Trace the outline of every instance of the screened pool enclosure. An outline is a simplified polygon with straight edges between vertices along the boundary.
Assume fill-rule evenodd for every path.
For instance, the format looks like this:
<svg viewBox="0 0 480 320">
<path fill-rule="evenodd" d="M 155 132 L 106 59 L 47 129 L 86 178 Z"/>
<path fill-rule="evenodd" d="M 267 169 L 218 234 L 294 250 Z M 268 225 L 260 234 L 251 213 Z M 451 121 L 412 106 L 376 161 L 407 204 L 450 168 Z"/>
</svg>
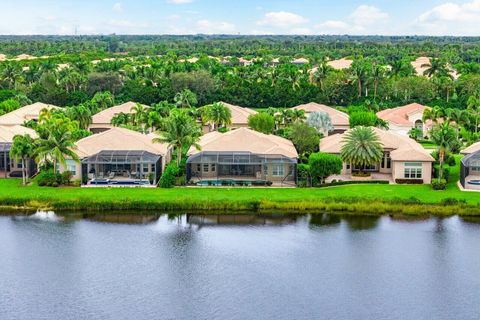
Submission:
<svg viewBox="0 0 480 320">
<path fill-rule="evenodd" d="M 155 185 L 160 177 L 162 168 L 161 160 L 162 156 L 145 151 L 120 151 L 104 151 L 89 157 L 82 159 L 82 184 L 131 184 L 135 182 L 139 184 L 150 184 Z"/>
<path fill-rule="evenodd" d="M 259 182 L 263 181 L 280 182 L 296 182 L 296 170 L 297 158 L 290 158 L 280 155 L 269 155 L 255 154 L 247 152 L 201 152 L 189 157 L 187 161 L 187 181 L 194 183 L 204 180 L 214 180 L 231 179 L 237 181 L 242 181 Z"/>
<path fill-rule="evenodd" d="M 464 156 L 461 161 L 460 180 L 461 185 L 466 189 L 476 189 L 480 190 L 480 151 Z"/>
</svg>

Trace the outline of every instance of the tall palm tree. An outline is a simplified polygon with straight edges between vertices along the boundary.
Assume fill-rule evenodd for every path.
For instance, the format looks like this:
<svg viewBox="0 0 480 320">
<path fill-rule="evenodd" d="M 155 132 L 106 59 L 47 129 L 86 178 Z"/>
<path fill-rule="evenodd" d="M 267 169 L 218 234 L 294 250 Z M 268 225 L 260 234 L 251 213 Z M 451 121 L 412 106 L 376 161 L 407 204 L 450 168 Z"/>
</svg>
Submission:
<svg viewBox="0 0 480 320">
<path fill-rule="evenodd" d="M 439 119 L 445 117 L 445 112 L 442 108 L 438 106 L 434 106 L 433 108 L 429 108 L 425 109 L 423 115 L 422 119 L 424 122 L 428 120 L 432 120 L 432 122 L 437 123 Z"/>
<path fill-rule="evenodd" d="M 0 80 L 1 80 L 7 83 L 9 88 L 15 88 L 16 83 L 21 79 L 21 69 L 19 65 L 14 63 L 6 63 L 1 70 L 0 76 Z"/>
<path fill-rule="evenodd" d="M 375 164 L 381 161 L 383 157 L 383 147 L 375 131 L 370 127 L 357 126 L 346 133 L 342 141 L 343 145 L 341 148 L 341 157 L 344 162 L 349 163 L 353 166 L 358 166 L 362 168 L 361 170 L 364 171 L 365 167 L 371 165 Z"/>
<path fill-rule="evenodd" d="M 362 96 L 363 88 L 367 80 L 367 72 L 365 66 L 360 62 L 356 62 L 351 66 L 350 73 L 350 80 L 357 85 L 357 96 L 360 97 Z"/>
<path fill-rule="evenodd" d="M 152 142 L 168 143 L 168 145 L 174 148 L 176 152 L 176 162 L 178 166 L 181 162 L 183 149 L 189 149 L 192 145 L 199 149 L 200 147 L 197 143 L 202 132 L 193 119 L 184 112 L 179 110 L 171 113 L 169 117 L 165 119 L 163 126 L 162 131 L 158 132 L 160 136 L 159 138 L 154 138 Z"/>
<path fill-rule="evenodd" d="M 385 66 L 380 65 L 376 63 L 375 62 L 372 66 L 371 77 L 372 83 L 373 81 L 374 91 L 374 100 L 376 99 L 378 87 L 380 83 L 385 77 L 386 73 L 386 69 Z"/>
<path fill-rule="evenodd" d="M 143 105 L 137 103 L 131 108 L 130 113 L 131 111 L 131 119 L 133 123 L 132 124 L 136 126 L 141 126 L 145 121 L 146 115 L 146 111 Z"/>
<path fill-rule="evenodd" d="M 477 92 L 475 95 L 470 96 L 467 102 L 467 110 L 472 113 L 475 123 L 475 134 L 479 133 L 478 132 L 479 123 L 480 115 L 480 93 Z"/>
<path fill-rule="evenodd" d="M 452 148 L 458 145 L 458 131 L 451 127 L 449 122 L 446 121 L 433 127 L 430 133 L 430 139 L 437 147 L 440 168 L 439 169 L 438 181 L 440 182 L 443 177 L 443 170 L 445 155 L 450 152 Z"/>
<path fill-rule="evenodd" d="M 97 92 L 94 96 L 91 101 L 92 108 L 92 112 L 95 113 L 111 107 L 114 105 L 115 101 L 114 102 L 114 97 L 110 92 L 106 91 L 107 92 Z"/>
<path fill-rule="evenodd" d="M 11 157 L 17 161 L 21 161 L 22 167 L 22 182 L 25 186 L 28 182 L 27 161 L 33 156 L 34 148 L 34 140 L 30 135 L 26 134 L 27 135 L 18 135 L 13 138 L 13 143 L 9 152 Z"/>
<path fill-rule="evenodd" d="M 221 103 L 215 103 L 207 107 L 206 112 L 206 119 L 212 123 L 213 123 L 214 127 L 215 130 L 220 127 L 228 125 L 232 123 L 232 117 L 231 110 Z"/>
<path fill-rule="evenodd" d="M 323 92 L 325 79 L 327 78 L 329 74 L 333 69 L 329 66 L 327 61 L 325 57 L 324 59 L 321 60 L 316 68 L 315 72 L 313 73 L 312 78 L 313 82 L 319 85 L 321 91 Z"/>
</svg>

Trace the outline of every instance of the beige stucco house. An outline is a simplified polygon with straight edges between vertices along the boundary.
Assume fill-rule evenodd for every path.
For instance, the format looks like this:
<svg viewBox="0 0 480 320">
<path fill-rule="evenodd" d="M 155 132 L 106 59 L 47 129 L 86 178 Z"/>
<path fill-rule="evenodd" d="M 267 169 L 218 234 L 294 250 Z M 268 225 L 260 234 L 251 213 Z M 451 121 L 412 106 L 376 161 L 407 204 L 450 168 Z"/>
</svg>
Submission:
<svg viewBox="0 0 480 320">
<path fill-rule="evenodd" d="M 22 125 L 26 122 L 31 120 L 38 121 L 40 114 L 44 109 L 48 110 L 55 109 L 59 109 L 59 107 L 53 105 L 37 102 L 30 105 L 25 106 L 8 113 L 0 116 L 0 125 L 12 126 L 17 125 Z"/>
<path fill-rule="evenodd" d="M 127 129 L 115 127 L 77 141 L 75 151 L 81 160 L 80 163 L 68 159 L 66 168 L 62 167 L 62 171 L 67 170 L 71 172 L 74 179 L 80 179 L 83 185 L 106 186 L 145 186 L 156 185 L 166 165 L 171 160 L 171 148 L 166 144 L 152 142 L 153 135 L 147 135 Z"/>
<path fill-rule="evenodd" d="M 376 114 L 381 119 L 385 121 L 389 124 L 389 130 L 404 136 L 408 136 L 411 129 L 416 128 L 422 130 L 422 138 L 429 132 L 433 125 L 431 121 L 429 120 L 425 122 L 423 120 L 423 114 L 425 110 L 430 109 L 430 107 L 426 106 L 416 103 L 412 103 L 407 105 L 389 109 L 382 110 Z"/>
<path fill-rule="evenodd" d="M 276 185 L 295 185 L 296 179 L 296 167 L 298 155 L 293 143 L 286 139 L 273 135 L 268 135 L 246 128 L 239 128 L 225 133 L 211 132 L 202 136 L 199 142 L 200 151 L 193 147 L 188 151 L 187 170 L 187 179 L 190 183 L 202 185 L 223 185 L 226 181 L 241 184 L 264 184 L 270 182 Z"/>
<path fill-rule="evenodd" d="M 305 116 L 308 118 L 309 115 L 314 112 L 323 112 L 327 113 L 330 117 L 334 130 L 328 134 L 342 133 L 349 129 L 349 115 L 336 109 L 325 105 L 313 102 L 310 103 L 299 105 L 291 109 L 302 110 L 305 112 Z"/>
<path fill-rule="evenodd" d="M 15 159 L 11 158 L 9 153 L 12 146 L 14 137 L 17 135 L 25 135 L 27 134 L 34 138 L 37 136 L 36 132 L 32 129 L 19 125 L 0 125 L 0 178 L 17 177 L 22 175 L 22 166 L 21 161 L 16 161 Z M 30 175 L 34 174 L 36 167 L 34 160 L 29 160 L 27 164 L 27 173 Z"/>
<path fill-rule="evenodd" d="M 92 122 L 89 128 L 93 133 L 97 133 L 102 132 L 114 127 L 111 123 L 113 117 L 121 113 L 130 114 L 132 113 L 132 109 L 138 104 L 134 102 L 126 102 L 126 103 L 109 108 L 102 111 L 92 116 Z M 149 108 L 147 105 L 141 105 L 145 108 Z"/>
<path fill-rule="evenodd" d="M 231 124 L 226 127 L 230 129 L 244 128 L 248 128 L 248 120 L 249 116 L 257 114 L 255 110 L 248 108 L 234 105 L 224 102 L 219 102 L 223 105 L 230 110 L 232 118 Z M 208 124 L 205 130 L 204 128 L 204 132 L 208 132 L 213 130 L 213 126 Z"/>
<path fill-rule="evenodd" d="M 394 182 L 398 179 L 408 179 L 421 180 L 426 184 L 431 183 L 433 157 L 419 144 L 414 140 L 390 131 L 387 131 L 376 128 L 372 128 L 375 132 L 383 146 L 384 152 L 384 156 L 381 162 L 377 163 L 366 169 L 368 172 L 385 174 L 390 177 L 390 180 Z M 343 134 L 337 134 L 321 139 L 320 146 L 320 152 L 330 153 L 331 154 L 340 155 L 345 133 Z M 355 167 L 348 163 L 344 163 L 341 174 L 347 176 L 361 169 Z"/>
</svg>

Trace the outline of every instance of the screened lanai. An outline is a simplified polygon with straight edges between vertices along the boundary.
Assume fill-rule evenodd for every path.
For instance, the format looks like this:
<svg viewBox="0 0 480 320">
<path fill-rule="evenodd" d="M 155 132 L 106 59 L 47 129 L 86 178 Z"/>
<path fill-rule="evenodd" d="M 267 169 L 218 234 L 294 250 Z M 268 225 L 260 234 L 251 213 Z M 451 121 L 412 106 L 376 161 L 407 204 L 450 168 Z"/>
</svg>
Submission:
<svg viewBox="0 0 480 320">
<path fill-rule="evenodd" d="M 126 182 L 130 180 L 141 181 L 155 185 L 159 179 L 162 169 L 161 156 L 142 150 L 104 150 L 96 154 L 82 159 L 82 182 L 86 185 L 89 181 L 107 179 L 110 181 L 121 181 Z"/>
<path fill-rule="evenodd" d="M 297 160 L 296 158 L 290 158 L 282 155 L 266 154 L 255 154 L 248 152 L 201 152 L 189 157 L 187 161 L 187 180 L 193 180 L 200 181 L 203 179 L 224 179 L 247 180 L 260 180 L 262 181 L 281 180 L 296 181 L 296 175 L 295 171 Z"/>
<path fill-rule="evenodd" d="M 465 189 L 469 189 L 480 190 L 480 151 L 469 154 L 462 158 L 461 162 L 460 179 L 460 183 Z"/>
<path fill-rule="evenodd" d="M 10 158 L 9 153 L 12 143 L 10 143 L 0 142 L 0 176 L 6 178 L 8 177 L 8 173 L 10 170 Z"/>
</svg>

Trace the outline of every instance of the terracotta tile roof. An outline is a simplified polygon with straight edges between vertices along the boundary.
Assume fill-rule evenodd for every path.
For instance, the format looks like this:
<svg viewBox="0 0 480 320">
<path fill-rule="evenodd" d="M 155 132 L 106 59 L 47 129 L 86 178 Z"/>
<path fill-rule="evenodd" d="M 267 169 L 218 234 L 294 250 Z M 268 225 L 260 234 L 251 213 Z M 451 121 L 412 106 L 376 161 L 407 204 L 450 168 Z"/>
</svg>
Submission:
<svg viewBox="0 0 480 320">
<path fill-rule="evenodd" d="M 480 141 L 479 141 L 462 150 L 461 153 L 465 155 L 478 152 L 480 151 Z"/>
<path fill-rule="evenodd" d="M 298 158 L 298 154 L 292 142 L 286 139 L 273 135 L 268 135 L 246 128 L 240 128 L 223 133 L 215 132 L 208 133 L 201 137 L 199 144 L 201 147 L 201 151 L 193 147 L 189 150 L 188 155 L 193 155 L 203 151 L 212 152 L 250 152 L 254 154 L 281 155 L 291 158 Z"/>
<path fill-rule="evenodd" d="M 419 144 L 414 140 L 404 136 L 392 132 L 371 127 L 377 135 L 385 150 L 391 150 L 390 155 L 393 161 L 424 161 L 433 162 L 434 160 L 432 156 Z M 320 142 L 320 152 L 323 152 L 336 154 L 340 154 L 343 143 L 344 133 L 345 134 L 351 130 L 348 130 L 342 134 L 337 134 L 323 138 Z"/>
<path fill-rule="evenodd" d="M 0 143 L 11 143 L 13 142 L 13 138 L 17 135 L 22 135 L 29 134 L 33 139 L 37 136 L 36 132 L 32 129 L 20 125 L 16 125 L 8 126 L 0 125 Z"/>
<path fill-rule="evenodd" d="M 54 109 L 59 107 L 52 105 L 46 104 L 39 102 L 33 104 L 25 106 L 6 114 L 0 116 L 0 125 L 22 125 L 26 121 L 33 120 L 38 120 L 40 113 L 43 109 Z"/>
<path fill-rule="evenodd" d="M 234 105 L 224 102 L 219 102 L 221 103 L 231 111 L 232 117 L 232 124 L 241 124 L 245 125 L 248 124 L 248 117 L 251 115 L 257 114 L 257 112 L 249 108 L 242 107 Z"/>
<path fill-rule="evenodd" d="M 309 102 L 311 103 L 296 106 L 292 109 L 300 110 L 304 110 L 306 114 L 314 112 L 324 112 L 328 113 L 334 126 L 349 126 L 349 116 L 345 113 L 328 106 L 320 104 L 313 102 Z"/>
<path fill-rule="evenodd" d="M 132 113 L 132 108 L 137 104 L 134 102 L 128 102 L 123 104 L 106 109 L 96 114 L 92 117 L 92 124 L 110 124 L 113 117 L 120 113 L 124 113 L 128 114 Z M 149 108 L 145 105 L 141 105 L 145 108 Z"/>
<path fill-rule="evenodd" d="M 115 127 L 106 131 L 92 135 L 80 140 L 76 144 L 76 152 L 81 158 L 91 156 L 97 154 L 102 151 L 147 151 L 154 154 L 163 155 L 167 154 L 169 148 L 167 144 L 157 143 L 152 142 L 153 136 L 144 134 L 124 128 Z"/>
<path fill-rule="evenodd" d="M 430 109 L 430 107 L 426 106 L 417 103 L 413 103 L 407 105 L 389 109 L 386 109 L 378 112 L 377 115 L 379 118 L 384 120 L 390 123 L 401 126 L 414 126 L 414 123 L 410 122 L 408 116 L 413 114 L 417 112 L 423 113 L 425 109 Z"/>
</svg>

